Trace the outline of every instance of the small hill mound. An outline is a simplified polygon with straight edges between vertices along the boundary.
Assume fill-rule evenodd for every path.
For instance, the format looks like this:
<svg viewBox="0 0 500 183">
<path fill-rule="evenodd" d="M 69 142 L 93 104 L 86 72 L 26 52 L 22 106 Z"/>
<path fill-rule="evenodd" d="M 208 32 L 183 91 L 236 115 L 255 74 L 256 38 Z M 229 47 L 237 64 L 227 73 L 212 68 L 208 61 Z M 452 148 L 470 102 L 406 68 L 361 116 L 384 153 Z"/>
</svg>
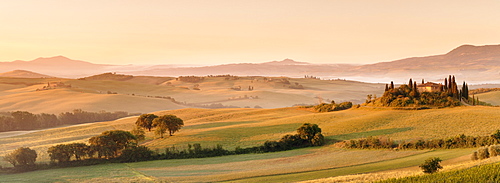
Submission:
<svg viewBox="0 0 500 183">
<path fill-rule="evenodd" d="M 112 73 L 102 73 L 104 74 L 100 74 L 87 77 L 81 78 L 78 80 L 102 80 L 119 81 L 126 81 L 131 79 L 135 77 L 131 75 L 127 75 Z"/>
<path fill-rule="evenodd" d="M 54 77 L 38 73 L 25 70 L 15 70 L 8 72 L 0 73 L 0 77 L 7 77 L 24 78 L 54 78 Z"/>
<path fill-rule="evenodd" d="M 174 79 L 170 77 L 163 77 L 143 76 L 135 76 L 131 75 L 119 74 L 108 72 L 109 73 L 105 73 L 91 76 L 87 77 L 77 79 L 79 80 L 98 81 L 121 81 L 137 83 L 158 85 L 170 80 Z"/>
</svg>

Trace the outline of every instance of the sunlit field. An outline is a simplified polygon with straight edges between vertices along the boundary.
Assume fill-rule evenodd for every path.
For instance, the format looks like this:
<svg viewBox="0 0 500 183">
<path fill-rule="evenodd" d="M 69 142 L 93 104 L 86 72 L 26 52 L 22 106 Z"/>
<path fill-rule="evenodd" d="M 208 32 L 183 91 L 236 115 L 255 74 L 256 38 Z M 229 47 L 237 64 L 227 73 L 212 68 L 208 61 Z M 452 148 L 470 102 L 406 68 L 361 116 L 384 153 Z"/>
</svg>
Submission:
<svg viewBox="0 0 500 183">
<path fill-rule="evenodd" d="M 220 181 L 227 180 L 247 182 L 308 180 L 335 176 L 374 172 L 417 166 L 426 158 L 436 156 L 448 160 L 469 155 L 474 149 L 402 151 L 384 150 L 359 150 L 343 149 L 331 144 L 336 141 L 375 136 L 383 136 L 399 141 L 409 141 L 419 139 L 446 138 L 460 134 L 471 135 L 489 135 L 499 128 L 500 109 L 493 107 L 461 107 L 412 111 L 361 107 L 338 112 L 318 113 L 300 108 L 258 109 L 184 109 L 154 112 L 158 115 L 173 114 L 185 120 L 185 126 L 173 136 L 161 139 L 155 138 L 153 132 L 147 132 L 146 140 L 141 143 L 158 152 L 163 152 L 165 148 L 174 146 L 180 149 L 187 148 L 188 144 L 200 143 L 204 148 L 221 144 L 225 149 L 233 150 L 237 147 L 247 147 L 258 146 L 268 140 L 279 140 L 283 135 L 295 133 L 295 129 L 304 123 L 314 123 L 319 125 L 327 140 L 327 146 L 272 153 L 237 155 L 198 159 L 163 160 L 135 163 L 113 164 L 38 171 L 20 174 L 2 175 L 1 179 L 30 181 L 47 174 L 53 175 L 49 181 L 142 181 L 154 180 L 169 181 Z M 137 117 L 128 117 L 120 120 L 49 129 L 12 137 L 0 138 L 0 157 L 19 147 L 29 147 L 36 150 L 39 155 L 38 162 L 48 162 L 47 148 L 60 143 L 85 142 L 91 137 L 99 134 L 104 131 L 117 129 L 131 130 Z M 2 161 L 2 166 L 11 166 L 6 162 Z M 75 172 L 69 175 L 66 171 Z M 108 169 L 100 172 L 99 169 Z"/>
</svg>

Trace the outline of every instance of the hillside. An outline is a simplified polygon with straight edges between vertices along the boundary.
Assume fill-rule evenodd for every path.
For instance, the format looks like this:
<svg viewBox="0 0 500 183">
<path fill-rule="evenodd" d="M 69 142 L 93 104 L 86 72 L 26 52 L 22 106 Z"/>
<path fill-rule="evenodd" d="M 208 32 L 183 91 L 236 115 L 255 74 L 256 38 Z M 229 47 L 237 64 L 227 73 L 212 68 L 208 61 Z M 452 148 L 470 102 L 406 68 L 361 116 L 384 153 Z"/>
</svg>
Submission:
<svg viewBox="0 0 500 183">
<path fill-rule="evenodd" d="M 471 135 L 488 135 L 500 127 L 497 120 L 500 116 L 500 109 L 491 107 L 458 107 L 452 108 L 414 111 L 362 108 L 326 113 L 316 113 L 296 108 L 266 109 L 185 109 L 156 112 L 157 115 L 170 114 L 176 115 L 185 120 L 185 127 L 173 137 L 153 140 L 153 132 L 147 133 L 147 139 L 143 144 L 151 148 L 161 151 L 165 148 L 174 145 L 178 148 L 185 148 L 187 144 L 200 143 L 204 146 L 222 144 L 225 148 L 246 147 L 258 145 L 268 140 L 277 140 L 283 135 L 293 133 L 297 127 L 306 122 L 319 124 L 327 139 L 345 140 L 370 136 L 383 136 L 398 140 L 445 138 L 460 134 Z M 239 155 L 233 156 L 186 160 L 163 160 L 147 162 L 103 165 L 31 172 L 23 174 L 1 176 L 3 180 L 20 180 L 29 181 L 48 173 L 55 175 L 48 179 L 55 181 L 140 181 L 146 179 L 160 181 L 206 181 L 237 180 L 245 182 L 305 180 L 357 173 L 362 173 L 401 168 L 419 165 L 427 157 L 437 156 L 454 163 L 468 162 L 468 158 L 455 159 L 472 153 L 473 149 L 442 150 L 428 151 L 356 150 L 340 149 L 331 144 L 320 148 L 309 148 L 275 153 Z M 99 134 L 103 131 L 114 129 L 130 130 L 136 119 L 132 117 L 115 121 L 52 129 L 30 133 L 19 136 L 0 139 L 0 156 L 18 147 L 24 146 L 31 147 L 40 153 L 38 161 L 47 161 L 46 149 L 54 144 L 74 142 L 85 142 L 90 137 Z M 72 172 L 73 177 L 65 177 L 65 172 Z M 1 166 L 8 166 L 3 160 Z M 115 176 L 110 176 L 109 172 L 114 172 Z"/>
<path fill-rule="evenodd" d="M 78 76 L 94 74 L 110 71 L 114 66 L 108 65 L 99 64 L 95 64 L 88 62 L 76 60 L 73 60 L 63 56 L 57 56 L 53 57 L 49 57 L 45 58 L 41 57 L 30 61 L 24 61 L 18 60 L 10 62 L 0 62 L 0 72 L 5 72 L 15 70 L 27 70 L 35 72 L 42 73 L 58 77 L 78 77 Z"/>
<path fill-rule="evenodd" d="M 0 77 L 6 77 L 23 78 L 52 78 L 54 77 L 50 76 L 33 72 L 24 70 L 16 70 L 8 72 L 0 73 Z"/>
<path fill-rule="evenodd" d="M 58 77 L 78 78 L 106 72 L 115 72 L 130 75 L 173 77 L 192 75 L 198 76 L 215 75 L 259 76 L 274 77 L 285 77 L 302 78 L 307 75 L 328 79 L 337 79 L 337 78 L 367 82 L 384 82 L 392 80 L 398 83 L 405 83 L 409 77 L 417 80 L 424 79 L 431 81 L 436 81 L 451 74 L 463 79 L 471 84 L 500 83 L 500 45 L 488 45 L 482 46 L 462 45 L 444 54 L 438 55 L 415 57 L 364 65 L 340 64 L 316 64 L 288 59 L 259 63 L 245 63 L 204 66 L 197 66 L 181 67 L 174 65 L 158 65 L 152 66 L 130 65 L 114 65 L 94 64 L 89 62 L 74 60 L 61 56 L 45 58 L 40 58 L 30 61 L 0 62 L 0 73 L 18 69 L 28 70 Z"/>
<path fill-rule="evenodd" d="M 478 84 L 483 83 L 500 83 L 500 76 L 498 73 L 500 70 L 500 45 L 488 45 L 484 46 L 462 45 L 445 54 L 421 57 L 415 57 L 379 63 L 362 65 L 334 64 L 312 64 L 305 62 L 298 62 L 290 59 L 286 59 L 282 61 L 275 61 L 258 64 L 250 64 L 246 63 L 221 65 L 201 67 L 171 68 L 166 69 L 158 68 L 152 68 L 148 70 L 127 72 L 132 74 L 165 76 L 188 75 L 211 75 L 228 74 L 244 76 L 252 75 L 302 77 L 306 74 L 328 79 L 339 78 L 369 82 L 385 82 L 388 80 L 392 80 L 398 83 L 405 83 L 409 77 L 419 80 L 424 78 L 428 80 L 434 81 L 452 74 L 464 79 L 470 83 Z"/>
<path fill-rule="evenodd" d="M 125 111 L 133 113 L 138 112 L 144 113 L 154 111 L 177 109 L 191 107 L 247 107 L 252 108 L 256 107 L 270 108 L 287 107 L 297 104 L 314 104 L 321 101 L 326 102 L 333 100 L 338 102 L 347 101 L 352 101 L 356 103 L 362 103 L 368 94 L 382 94 L 384 84 L 374 84 L 340 80 L 336 81 L 309 79 L 250 77 L 206 77 L 202 81 L 196 82 L 184 81 L 174 78 L 120 75 L 108 73 L 76 80 L 72 79 L 50 78 L 0 78 L 0 111 L 12 111 L 23 110 L 35 113 L 56 113 L 71 111 L 76 108 L 80 108 L 84 110 L 97 112 L 102 110 L 111 111 Z M 46 90 L 47 83 L 63 83 L 65 87 L 52 87 Z"/>
<path fill-rule="evenodd" d="M 479 100 L 491 104 L 495 106 L 500 106 L 500 91 L 491 91 L 493 92 L 488 92 L 476 95 L 478 98 L 479 96 Z"/>
</svg>

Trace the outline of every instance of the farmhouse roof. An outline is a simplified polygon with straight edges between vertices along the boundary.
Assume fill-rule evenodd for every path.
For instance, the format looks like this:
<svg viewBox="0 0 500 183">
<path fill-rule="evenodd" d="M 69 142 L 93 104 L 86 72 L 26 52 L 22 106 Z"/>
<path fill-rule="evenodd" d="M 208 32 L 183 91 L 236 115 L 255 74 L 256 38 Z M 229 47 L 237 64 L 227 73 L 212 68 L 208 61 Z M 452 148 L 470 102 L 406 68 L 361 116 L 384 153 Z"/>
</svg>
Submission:
<svg viewBox="0 0 500 183">
<path fill-rule="evenodd" d="M 417 85 L 417 87 L 427 87 L 437 86 L 441 85 L 436 83 L 430 82 L 428 82 L 424 84 Z"/>
</svg>

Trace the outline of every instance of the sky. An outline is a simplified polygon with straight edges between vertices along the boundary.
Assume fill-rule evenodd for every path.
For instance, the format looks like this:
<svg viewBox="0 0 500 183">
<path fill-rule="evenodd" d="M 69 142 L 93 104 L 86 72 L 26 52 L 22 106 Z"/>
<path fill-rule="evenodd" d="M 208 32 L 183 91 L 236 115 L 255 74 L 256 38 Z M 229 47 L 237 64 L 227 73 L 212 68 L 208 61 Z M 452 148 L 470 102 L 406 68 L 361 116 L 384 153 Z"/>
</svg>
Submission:
<svg viewBox="0 0 500 183">
<path fill-rule="evenodd" d="M 149 0 L 27 0 L 14 1 L 10 0 L 0 0 L 0 61 L 31 60 L 40 57 L 65 56 L 73 59 L 106 64 L 197 64 L 258 63 L 289 58 L 298 61 L 322 64 L 344 63 L 361 64 L 389 61 L 410 57 L 443 54 L 463 44 L 482 45 L 500 44 L 500 0 L 478 0 L 474 1 L 456 0 L 407 0 L 403 1 L 369 0 L 317 0 L 313 1 L 283 0 Z"/>
</svg>

